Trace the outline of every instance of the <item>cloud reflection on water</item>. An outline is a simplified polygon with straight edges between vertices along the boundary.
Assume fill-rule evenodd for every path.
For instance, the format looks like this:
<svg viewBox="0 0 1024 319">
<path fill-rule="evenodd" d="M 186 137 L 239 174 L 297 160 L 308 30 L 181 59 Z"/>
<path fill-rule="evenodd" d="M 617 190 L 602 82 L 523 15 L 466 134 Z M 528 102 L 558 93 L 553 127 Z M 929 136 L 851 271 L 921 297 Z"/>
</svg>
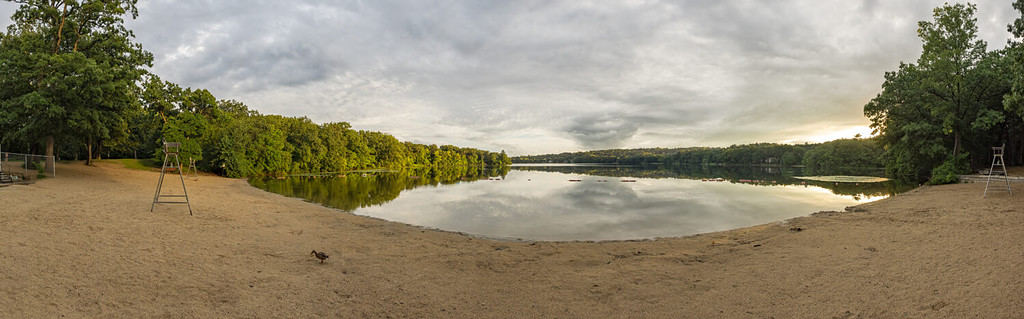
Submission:
<svg viewBox="0 0 1024 319">
<path fill-rule="evenodd" d="M 639 179 L 634 183 L 621 182 L 620 178 L 533 171 L 512 170 L 504 180 L 461 183 L 444 187 L 420 188 L 404 191 L 400 197 L 383 205 L 358 209 L 354 213 L 417 225 L 492 237 L 540 240 L 607 240 L 681 236 L 755 225 L 806 215 L 821 210 L 838 210 L 858 203 L 853 196 L 839 195 L 820 191 L 818 186 L 761 186 L 682 179 Z M 582 179 L 571 183 L 569 179 Z"/>
</svg>

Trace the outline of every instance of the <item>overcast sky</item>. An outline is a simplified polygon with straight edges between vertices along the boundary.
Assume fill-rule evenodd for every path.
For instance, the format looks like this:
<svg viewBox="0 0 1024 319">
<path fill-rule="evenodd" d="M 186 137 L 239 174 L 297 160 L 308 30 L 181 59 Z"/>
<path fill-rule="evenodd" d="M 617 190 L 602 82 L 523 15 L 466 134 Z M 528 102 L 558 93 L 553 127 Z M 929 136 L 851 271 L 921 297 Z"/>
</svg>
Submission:
<svg viewBox="0 0 1024 319">
<path fill-rule="evenodd" d="M 916 21 L 931 19 L 932 9 L 944 1 L 604 1 L 324 1 L 302 0 L 282 1 L 142 0 L 138 19 L 129 23 L 143 47 L 155 54 L 154 71 L 163 78 L 187 87 L 208 89 L 220 99 L 236 99 L 263 113 L 308 117 L 317 123 L 345 121 L 359 129 L 384 131 L 407 141 L 475 147 L 518 155 L 612 148 L 714 146 L 759 142 L 815 142 L 869 132 L 861 107 L 879 92 L 884 72 L 896 69 L 900 61 L 914 62 L 920 52 Z M 992 49 L 1003 48 L 1009 36 L 1005 26 L 1017 17 L 1010 0 L 978 1 L 979 34 Z M 9 17 L 15 5 L 2 1 L 0 15 Z"/>
</svg>

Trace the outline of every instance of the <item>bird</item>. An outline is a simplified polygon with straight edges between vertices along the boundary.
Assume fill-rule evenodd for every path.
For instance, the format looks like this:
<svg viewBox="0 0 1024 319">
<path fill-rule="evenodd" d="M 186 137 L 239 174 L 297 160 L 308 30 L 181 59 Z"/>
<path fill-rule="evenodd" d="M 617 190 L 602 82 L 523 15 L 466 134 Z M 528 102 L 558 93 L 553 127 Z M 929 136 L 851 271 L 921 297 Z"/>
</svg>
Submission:
<svg viewBox="0 0 1024 319">
<path fill-rule="evenodd" d="M 311 255 L 312 256 L 313 256 L 320 260 L 320 263 L 324 263 L 325 260 L 330 257 L 325 253 L 323 252 L 317 252 L 316 250 L 312 250 Z"/>
</svg>

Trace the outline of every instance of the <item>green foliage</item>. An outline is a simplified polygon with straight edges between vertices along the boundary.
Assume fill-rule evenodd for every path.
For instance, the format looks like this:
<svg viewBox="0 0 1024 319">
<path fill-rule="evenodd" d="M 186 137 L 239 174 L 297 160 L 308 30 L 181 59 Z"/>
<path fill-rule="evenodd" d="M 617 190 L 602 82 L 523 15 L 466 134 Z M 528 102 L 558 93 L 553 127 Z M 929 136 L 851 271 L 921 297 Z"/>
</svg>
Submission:
<svg viewBox="0 0 1024 319">
<path fill-rule="evenodd" d="M 863 108 L 885 151 L 883 158 L 888 175 L 905 180 L 918 182 L 928 180 L 943 181 L 950 180 L 950 175 L 973 162 L 985 162 L 988 155 L 988 147 L 999 144 L 1020 127 L 1020 117 L 1013 114 L 1010 99 L 1003 99 L 1011 87 L 1012 70 L 1019 67 L 1019 62 L 1014 63 L 1013 55 L 1002 51 L 985 52 L 985 42 L 978 39 L 974 4 L 947 4 L 934 10 L 933 21 L 919 22 L 918 34 L 922 41 L 922 52 L 916 64 L 901 63 L 898 70 L 886 73 L 881 92 Z M 966 153 L 978 154 L 977 158 L 964 157 Z"/>
<path fill-rule="evenodd" d="M 1012 24 L 1008 25 L 1008 31 L 1013 35 L 1014 40 L 1010 42 L 1007 51 L 1008 58 L 1011 62 L 1009 63 L 1011 86 L 1011 90 L 1005 94 L 1003 102 L 1004 108 L 1008 111 L 1020 117 L 1024 117 L 1024 46 L 1021 41 L 1024 36 L 1024 0 L 1017 0 L 1013 2 L 1013 8 L 1023 15 L 1018 17 Z"/>
<path fill-rule="evenodd" d="M 182 144 L 179 150 L 179 156 L 182 161 L 195 160 L 200 162 L 203 158 L 203 154 L 200 142 L 207 130 L 208 124 L 206 118 L 192 113 L 183 112 L 172 118 L 163 126 L 161 133 L 162 140 L 168 142 L 177 142 Z M 163 147 L 157 150 L 156 159 L 163 161 Z"/>
<path fill-rule="evenodd" d="M 808 174 L 851 174 L 863 169 L 876 168 L 880 166 L 883 151 L 878 145 L 876 141 L 871 139 L 841 139 L 817 145 L 806 152 L 803 158 L 803 163 Z"/>
<path fill-rule="evenodd" d="M 713 165 L 746 166 L 780 166 L 784 167 L 804 165 L 812 172 L 843 174 L 876 169 L 883 166 L 881 160 L 883 151 L 876 139 L 844 139 L 824 143 L 796 145 L 764 143 L 740 145 L 734 145 L 724 148 L 703 147 L 671 149 L 622 149 L 514 157 L 515 163 L 593 163 L 631 165 L 658 164 L 675 167 L 686 166 Z"/>
<path fill-rule="evenodd" d="M 63 144 L 61 150 L 76 157 L 85 150 L 87 162 L 102 153 L 133 157 L 141 154 L 163 161 L 162 141 L 181 143 L 181 161 L 196 160 L 201 169 L 235 177 L 306 172 L 341 171 L 379 167 L 396 168 L 415 166 L 501 166 L 510 163 L 506 154 L 449 146 L 438 152 L 438 147 L 401 142 L 385 133 L 353 130 L 347 123 L 314 124 L 310 119 L 259 114 L 238 101 L 219 101 L 206 89 L 182 88 L 142 69 L 151 64 L 152 55 L 132 41 L 134 36 L 124 25 L 124 16 L 137 17 L 136 0 L 98 0 L 62 1 L 24 0 L 12 17 L 14 24 L 0 38 L 0 133 L 0 142 L 34 146 L 47 139 Z"/>
<path fill-rule="evenodd" d="M 705 153 L 698 153 L 709 148 L 688 148 L 684 149 L 676 148 L 647 148 L 643 149 L 620 149 L 600 150 L 580 152 L 568 152 L 557 154 L 531 155 L 515 157 L 513 161 L 517 163 L 593 163 L 635 165 L 647 163 L 660 163 L 668 157 L 679 154 L 692 155 L 685 158 L 677 158 L 672 161 L 685 162 L 694 161 L 700 162 L 700 156 Z"/>
<path fill-rule="evenodd" d="M 247 118 L 246 119 L 230 122 L 223 132 L 213 140 L 212 151 L 213 156 L 208 166 L 215 172 L 231 177 L 240 177 L 249 176 L 257 174 L 252 156 L 253 150 L 256 146 L 252 137 L 257 135 L 258 133 Z"/>
<path fill-rule="evenodd" d="M 386 133 L 353 130 L 348 123 L 326 123 L 318 126 L 307 118 L 286 117 L 275 115 L 262 115 L 249 109 L 242 103 L 235 101 L 218 101 L 217 106 L 203 115 L 176 108 L 164 128 L 164 137 L 172 136 L 181 137 L 198 144 L 201 154 L 200 168 L 232 177 L 297 173 L 340 172 L 362 169 L 381 168 L 477 166 L 505 166 L 510 161 L 505 154 L 451 146 L 442 147 L 448 151 L 445 156 L 431 156 L 429 150 L 436 147 L 399 141 Z M 467 159 L 471 155 L 476 158 L 494 159 L 473 161 Z"/>
<path fill-rule="evenodd" d="M 248 151 L 256 172 L 263 173 L 278 174 L 287 172 L 291 165 L 290 146 L 286 140 L 286 134 L 282 129 L 273 125 L 273 122 L 267 121 L 253 121 L 253 125 L 258 133 L 254 137 L 254 143 Z"/>
<path fill-rule="evenodd" d="M 287 131 L 286 142 L 293 147 L 290 171 L 297 172 L 317 172 L 322 171 L 326 157 L 329 155 L 325 146 L 320 137 L 319 126 L 313 123 L 307 118 L 299 118 L 292 121 L 288 121 L 286 131 Z"/>
<path fill-rule="evenodd" d="M 945 161 L 940 165 L 936 167 L 932 170 L 931 177 L 928 182 L 929 184 L 933 185 L 955 183 L 959 181 L 959 175 L 966 173 L 969 169 L 968 154 L 962 153 Z"/>
<path fill-rule="evenodd" d="M 14 23 L 0 39 L 0 88 L 0 130 L 27 142 L 37 143 L 41 138 L 51 141 L 73 139 L 86 144 L 89 152 L 107 140 L 116 144 L 128 142 L 126 112 L 135 102 L 135 83 L 144 72 L 143 67 L 151 63 L 153 56 L 132 41 L 133 35 L 124 25 L 123 17 L 129 15 L 134 18 L 137 14 L 134 0 L 116 1 L 107 0 L 57 1 L 25 0 L 11 17 Z M 52 144 L 47 147 L 47 155 L 53 153 Z"/>
<path fill-rule="evenodd" d="M 962 148 L 963 137 L 972 133 L 972 125 L 980 114 L 989 114 L 983 111 L 996 105 L 985 105 L 986 98 L 993 95 L 1001 97 L 1004 93 L 1002 79 L 997 74 L 996 61 L 998 53 L 987 53 L 985 41 L 977 39 L 977 28 L 975 15 L 976 7 L 972 4 L 947 5 L 934 9 L 934 21 L 923 21 L 919 23 L 918 33 L 923 43 L 923 50 L 918 62 L 920 88 L 923 92 L 924 101 L 931 114 L 940 124 L 944 135 L 953 137 L 952 156 L 958 155 Z M 991 127 L 999 123 L 990 123 L 1000 117 L 987 116 L 980 127 Z M 998 110 L 1003 110 L 1000 103 Z"/>
</svg>

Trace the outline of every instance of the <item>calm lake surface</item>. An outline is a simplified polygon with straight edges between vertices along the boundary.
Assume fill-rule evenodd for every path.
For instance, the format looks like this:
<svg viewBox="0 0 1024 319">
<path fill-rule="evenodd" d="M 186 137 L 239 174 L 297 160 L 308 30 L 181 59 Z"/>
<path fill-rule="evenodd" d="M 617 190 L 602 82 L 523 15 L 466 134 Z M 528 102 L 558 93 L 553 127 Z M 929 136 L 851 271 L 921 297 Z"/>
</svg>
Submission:
<svg viewBox="0 0 1024 319">
<path fill-rule="evenodd" d="M 881 199 L 910 188 L 892 182 L 872 183 L 836 183 L 795 180 L 800 171 L 758 168 L 649 168 L 579 165 L 562 165 L 552 166 L 522 165 L 503 169 L 413 170 L 393 172 L 366 172 L 327 177 L 296 176 L 283 179 L 255 178 L 249 182 L 259 188 L 288 196 L 298 197 L 357 214 L 416 225 L 495 238 L 533 240 L 614 240 L 682 236 L 756 225 L 805 215 L 822 210 L 841 210 L 848 206 Z M 724 181 L 703 181 L 717 178 Z"/>
</svg>

